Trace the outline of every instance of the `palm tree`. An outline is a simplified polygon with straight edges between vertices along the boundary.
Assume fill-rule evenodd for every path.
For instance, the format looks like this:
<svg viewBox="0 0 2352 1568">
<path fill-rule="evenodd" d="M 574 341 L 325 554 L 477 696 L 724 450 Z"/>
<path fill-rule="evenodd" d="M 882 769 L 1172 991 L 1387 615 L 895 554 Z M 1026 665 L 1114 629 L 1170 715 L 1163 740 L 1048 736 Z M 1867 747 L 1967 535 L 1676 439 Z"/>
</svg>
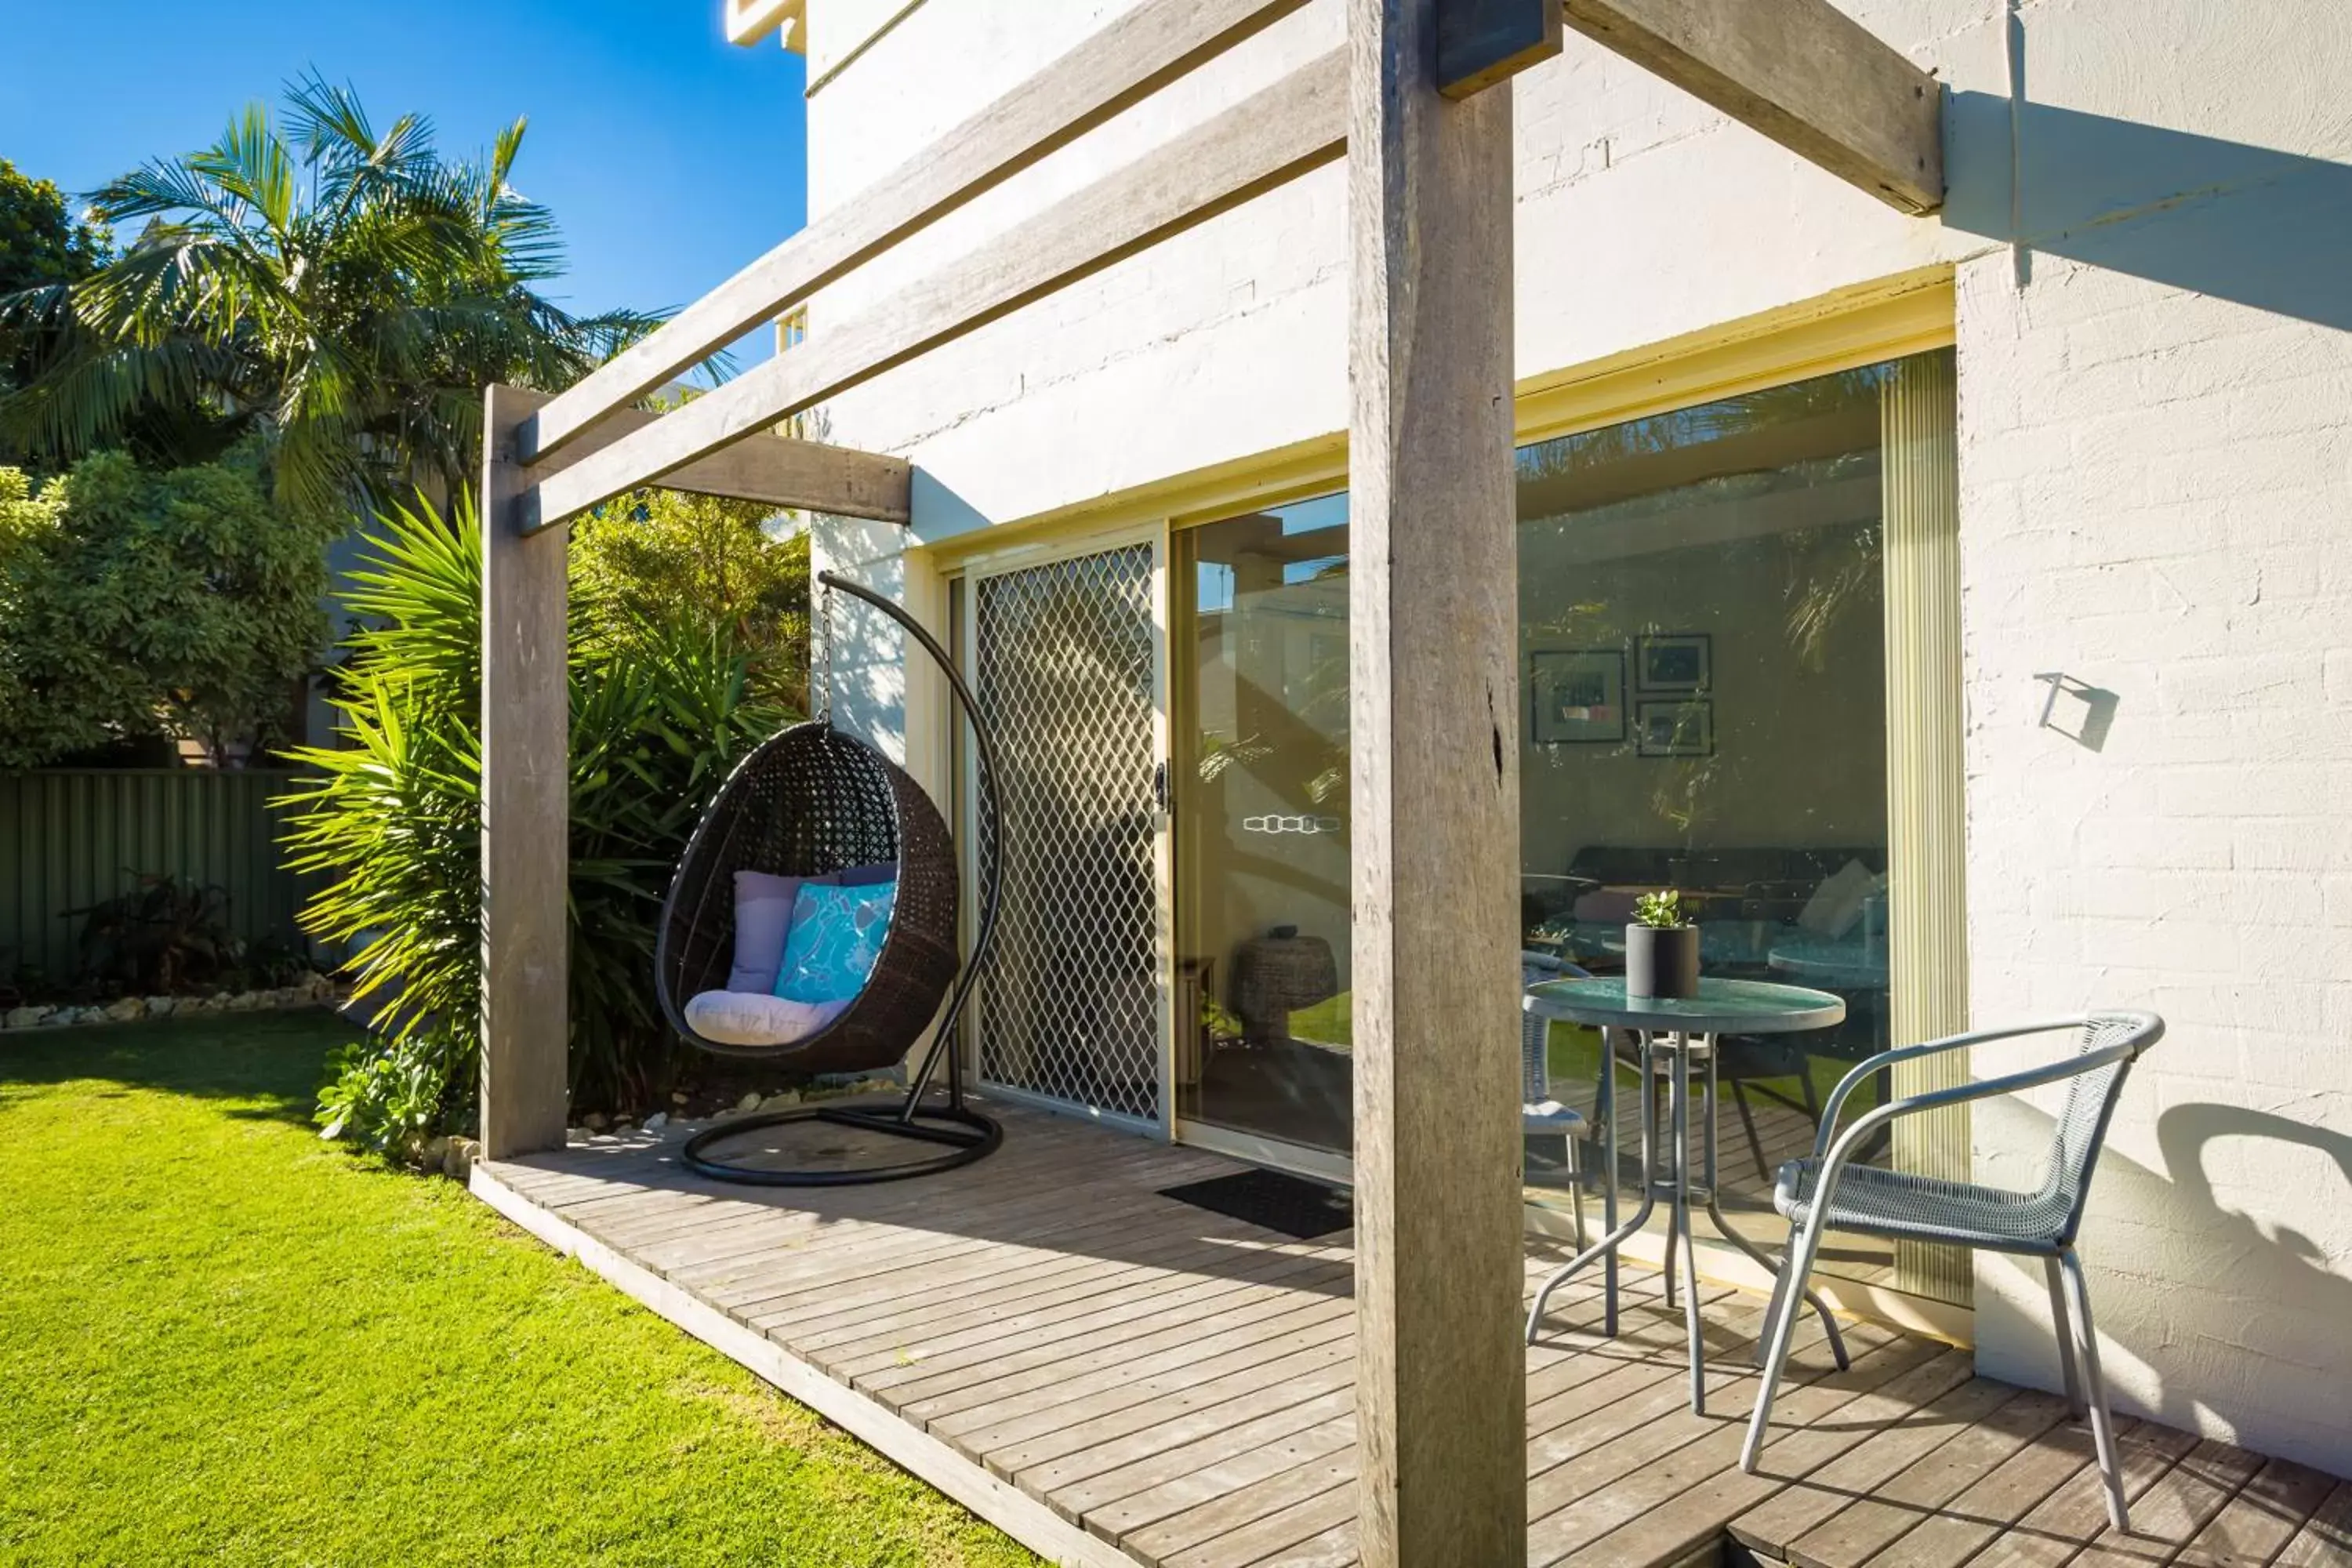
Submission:
<svg viewBox="0 0 2352 1568">
<path fill-rule="evenodd" d="M 128 445 L 167 461 L 197 461 L 257 427 L 271 441 L 279 500 L 308 507 L 368 506 L 424 489 L 439 500 L 462 492 L 478 448 L 481 386 L 493 380 L 554 390 L 572 383 L 658 318 L 624 310 L 577 319 L 537 290 L 561 270 L 562 247 L 551 216 L 510 184 L 525 122 L 503 130 L 484 162 L 446 161 L 436 150 L 431 122 L 411 113 L 377 134 L 354 93 L 310 76 L 289 87 L 282 132 L 259 103 L 247 108 L 208 149 L 145 164 L 92 194 L 91 216 L 101 221 L 149 220 L 123 254 L 82 281 L 26 289 L 0 300 L 8 321 L 56 329 L 52 350 L 29 384 L 0 402 L 0 435 L 43 461 L 62 465 L 100 447 Z"/>
</svg>

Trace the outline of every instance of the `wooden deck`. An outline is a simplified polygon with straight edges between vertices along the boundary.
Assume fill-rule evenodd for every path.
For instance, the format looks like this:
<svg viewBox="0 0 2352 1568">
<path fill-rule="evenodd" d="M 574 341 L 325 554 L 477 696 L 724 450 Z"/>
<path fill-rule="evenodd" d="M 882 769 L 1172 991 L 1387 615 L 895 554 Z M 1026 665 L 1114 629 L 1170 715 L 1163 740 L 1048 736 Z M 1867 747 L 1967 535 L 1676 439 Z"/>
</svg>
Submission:
<svg viewBox="0 0 2352 1568">
<path fill-rule="evenodd" d="M 473 1189 L 500 1211 L 1056 1562 L 1198 1568 L 1352 1563 L 1355 1555 L 1351 1258 L 1344 1235 L 1304 1243 L 1160 1195 L 1160 1189 L 1240 1166 L 1013 1108 L 1004 1149 L 976 1167 L 930 1181 L 833 1190 L 768 1190 L 709 1184 L 677 1168 L 676 1140 L 599 1138 L 560 1153 L 477 1167 Z M 1851 1329 L 1852 1371 L 1835 1373 L 1815 1329 L 1800 1342 L 1761 1476 L 1741 1475 L 1735 1459 L 1753 1384 L 1746 1355 L 1762 1312 L 1758 1298 L 1708 1290 L 1710 1415 L 1688 1413 L 1680 1315 L 1666 1314 L 1653 1274 L 1628 1269 L 1623 1336 L 1602 1340 L 1595 1284 L 1562 1293 L 1552 1331 L 1528 1360 L 1528 1562 L 1665 1568 L 1738 1555 L 1816 1568 L 2047 1568 L 2178 1563 L 2201 1568 L 2352 1568 L 2352 1483 L 2153 1426 L 2126 1424 L 2137 1535 L 2107 1532 L 2086 1438 L 2055 1398 L 1974 1377 L 1967 1353 L 1865 1326 Z"/>
</svg>

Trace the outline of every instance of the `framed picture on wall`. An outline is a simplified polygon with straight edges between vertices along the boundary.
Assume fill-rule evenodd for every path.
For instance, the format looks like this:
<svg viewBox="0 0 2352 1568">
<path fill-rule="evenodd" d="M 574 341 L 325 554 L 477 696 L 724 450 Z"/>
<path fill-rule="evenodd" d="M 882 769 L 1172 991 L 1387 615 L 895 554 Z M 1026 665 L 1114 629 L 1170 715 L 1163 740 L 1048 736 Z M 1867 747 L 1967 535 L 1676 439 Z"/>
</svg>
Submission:
<svg viewBox="0 0 2352 1568">
<path fill-rule="evenodd" d="M 1626 658 L 1622 648 L 1540 651 L 1530 654 L 1531 740 L 1538 745 L 1621 742 L 1627 737 Z"/>
<path fill-rule="evenodd" d="M 1711 700 L 1664 700 L 1640 701 L 1636 717 L 1639 755 L 1649 757 L 1694 757 L 1713 755 L 1715 745 Z"/>
<path fill-rule="evenodd" d="M 1701 693 L 1711 689 L 1711 637 L 1706 633 L 1644 635 L 1637 644 L 1638 686 L 1642 694 Z"/>
</svg>

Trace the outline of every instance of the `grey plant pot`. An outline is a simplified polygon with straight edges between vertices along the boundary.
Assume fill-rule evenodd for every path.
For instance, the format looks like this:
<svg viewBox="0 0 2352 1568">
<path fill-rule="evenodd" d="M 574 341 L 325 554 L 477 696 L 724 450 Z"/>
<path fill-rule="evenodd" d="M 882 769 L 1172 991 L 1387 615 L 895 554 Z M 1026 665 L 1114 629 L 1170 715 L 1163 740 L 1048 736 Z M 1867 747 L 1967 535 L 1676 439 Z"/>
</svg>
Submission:
<svg viewBox="0 0 2352 1568">
<path fill-rule="evenodd" d="M 1700 931 L 1696 923 L 1667 929 L 1632 924 L 1626 928 L 1626 990 L 1629 996 L 1639 998 L 1688 998 L 1696 994 L 1699 977 Z"/>
</svg>

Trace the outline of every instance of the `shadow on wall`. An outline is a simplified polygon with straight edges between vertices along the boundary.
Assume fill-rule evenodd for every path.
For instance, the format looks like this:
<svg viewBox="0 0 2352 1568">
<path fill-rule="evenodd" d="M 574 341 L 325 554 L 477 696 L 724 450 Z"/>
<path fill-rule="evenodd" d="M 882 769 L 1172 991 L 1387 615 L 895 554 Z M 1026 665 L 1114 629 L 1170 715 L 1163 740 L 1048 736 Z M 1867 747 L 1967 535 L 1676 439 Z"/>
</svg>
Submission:
<svg viewBox="0 0 2352 1568">
<path fill-rule="evenodd" d="M 2352 165 L 2026 101 L 2016 108 L 2016 160 L 2011 161 L 2012 101 L 1997 94 L 1957 90 L 1946 106 L 1950 187 L 1941 218 L 1952 228 L 2338 330 L 2352 329 Z"/>
<path fill-rule="evenodd" d="M 2352 1200 L 2352 1136 L 2252 1108 L 2189 1101 L 2162 1110 L 2155 1127 L 2164 1171 L 2153 1171 L 2108 1147 L 2101 1157 L 2082 1241 L 2102 1338 L 2121 1352 L 2106 1367 L 2119 1405 L 2183 1430 L 2230 1428 L 2247 1447 L 2340 1474 L 2352 1473 L 2352 1429 L 2342 1414 L 2352 1398 L 2352 1368 L 2343 1360 L 2343 1324 L 2352 1323 L 2352 1258 L 2332 1258 L 2307 1234 L 2229 1208 L 2217 1193 L 2214 1172 L 2255 1157 L 2268 1181 L 2294 1181 L 2293 1214 L 2339 1215 Z M 2040 1266 L 2029 1259 L 1984 1258 L 1979 1266 L 2016 1271 L 2000 1292 L 1979 1290 L 1977 1336 L 1995 1377 L 2025 1373 L 2053 1391 L 2060 1382 Z M 2012 1099 L 1978 1135 L 1979 1149 L 2045 1149 L 2054 1126 L 2049 1115 Z M 2168 1388 L 2167 1372 L 2195 1370 L 2196 1398 Z M 1986 1172 L 1987 1178 L 2015 1185 L 2018 1172 Z M 2278 1145 L 2313 1152 L 2316 1160 L 2284 1153 Z"/>
</svg>

